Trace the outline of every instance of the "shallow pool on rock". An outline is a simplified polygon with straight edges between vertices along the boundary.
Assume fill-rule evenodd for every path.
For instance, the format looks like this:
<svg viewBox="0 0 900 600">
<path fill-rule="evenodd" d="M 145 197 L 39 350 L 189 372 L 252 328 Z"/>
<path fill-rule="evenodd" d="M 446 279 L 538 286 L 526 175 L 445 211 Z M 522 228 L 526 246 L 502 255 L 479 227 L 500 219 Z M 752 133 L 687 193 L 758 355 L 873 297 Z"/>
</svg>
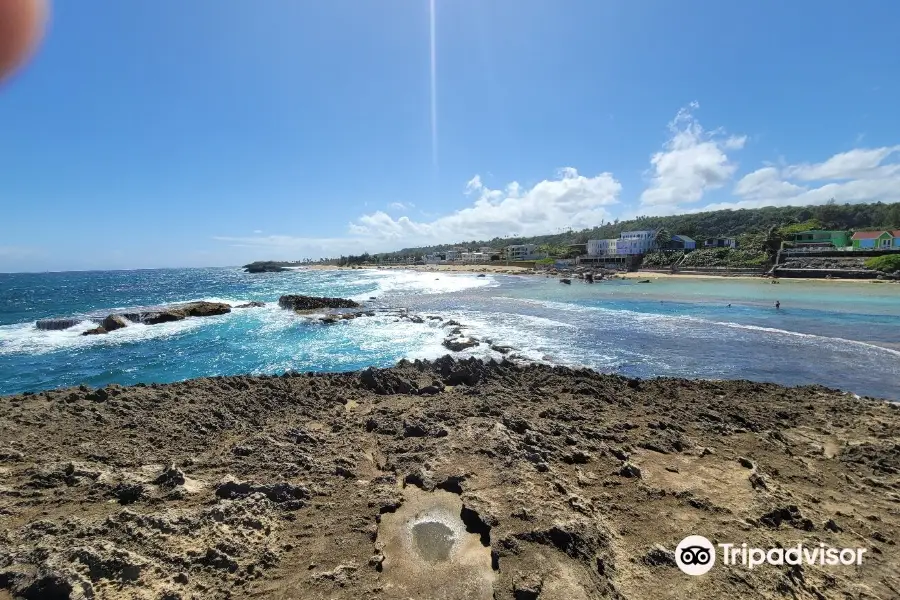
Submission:
<svg viewBox="0 0 900 600">
<path fill-rule="evenodd" d="M 463 505 L 459 495 L 440 490 L 427 492 L 411 485 L 403 490 L 404 502 L 396 512 L 382 515 L 376 545 L 385 558 L 381 564 L 386 598 L 429 598 L 435 600 L 492 600 L 495 575 L 491 563 L 490 547 L 483 545 L 479 534 L 468 532 L 461 516 Z"/>
<path fill-rule="evenodd" d="M 448 560 L 452 548 L 456 539 L 454 531 L 444 524 L 436 521 L 423 521 L 412 526 L 411 532 L 418 555 L 429 562 L 439 562 Z"/>
</svg>

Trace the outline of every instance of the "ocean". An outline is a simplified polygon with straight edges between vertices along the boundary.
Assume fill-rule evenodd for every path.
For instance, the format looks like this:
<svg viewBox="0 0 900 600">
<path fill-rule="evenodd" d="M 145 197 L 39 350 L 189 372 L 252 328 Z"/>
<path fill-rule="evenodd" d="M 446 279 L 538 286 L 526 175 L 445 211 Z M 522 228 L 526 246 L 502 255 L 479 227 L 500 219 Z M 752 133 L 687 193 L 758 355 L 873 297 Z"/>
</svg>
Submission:
<svg viewBox="0 0 900 600">
<path fill-rule="evenodd" d="M 186 269 L 24 274 L 0 274 L 0 395 L 76 385 L 160 383 L 213 375 L 280 373 L 286 371 L 340 371 L 389 366 L 401 359 L 433 359 L 448 353 L 441 343 L 447 332 L 438 321 L 408 322 L 386 314 L 325 326 L 279 308 L 276 301 L 283 293 L 349 297 L 374 307 L 405 307 L 417 313 L 455 319 L 472 335 L 514 348 L 513 353 L 530 360 L 570 366 L 580 366 L 637 377 L 682 377 L 712 379 L 746 379 L 791 385 L 820 384 L 858 394 L 900 401 L 900 285 L 787 281 L 775 286 L 763 280 L 709 279 L 661 279 L 645 284 L 624 280 L 566 286 L 551 278 L 381 270 L 296 270 L 282 273 L 246 274 L 235 268 Z M 35 320 L 193 300 L 268 303 L 262 308 L 233 310 L 230 314 L 155 325 L 133 325 L 103 336 L 82 336 L 90 321 L 65 331 L 38 331 Z M 457 355 L 502 358 L 484 344 Z"/>
</svg>

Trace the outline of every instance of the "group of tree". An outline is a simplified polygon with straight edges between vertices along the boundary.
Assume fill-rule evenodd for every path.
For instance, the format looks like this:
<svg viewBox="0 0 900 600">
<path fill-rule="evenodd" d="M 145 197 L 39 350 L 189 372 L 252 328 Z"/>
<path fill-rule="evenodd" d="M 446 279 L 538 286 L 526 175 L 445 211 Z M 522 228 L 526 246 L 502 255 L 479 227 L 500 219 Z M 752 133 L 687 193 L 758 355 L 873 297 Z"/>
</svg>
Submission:
<svg viewBox="0 0 900 600">
<path fill-rule="evenodd" d="M 623 231 L 648 230 L 660 231 L 663 235 L 682 234 L 701 242 L 703 239 L 722 236 L 737 237 L 740 244 L 751 244 L 763 251 L 775 251 L 789 228 L 807 228 L 814 224 L 818 228 L 838 230 L 881 229 L 900 229 L 900 203 L 883 203 L 839 204 L 832 200 L 825 205 L 769 207 L 752 209 L 720 210 L 669 216 L 640 216 L 630 220 L 605 222 L 599 226 L 578 231 L 528 237 L 498 237 L 488 240 L 465 242 L 466 246 L 474 248 L 485 246 L 499 248 L 515 244 L 535 244 L 550 251 L 551 256 L 565 256 L 570 245 L 583 244 L 592 239 L 618 238 Z M 410 255 L 415 256 L 443 251 L 459 244 L 446 244 L 434 246 L 406 248 L 397 252 L 379 255 L 383 257 Z"/>
</svg>

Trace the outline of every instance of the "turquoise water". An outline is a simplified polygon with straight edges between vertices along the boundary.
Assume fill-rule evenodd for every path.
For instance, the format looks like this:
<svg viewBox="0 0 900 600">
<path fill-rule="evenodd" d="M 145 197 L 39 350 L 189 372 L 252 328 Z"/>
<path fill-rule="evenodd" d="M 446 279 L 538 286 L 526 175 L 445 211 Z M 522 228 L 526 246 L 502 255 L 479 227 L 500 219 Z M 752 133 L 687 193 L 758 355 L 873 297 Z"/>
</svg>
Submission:
<svg viewBox="0 0 900 600">
<path fill-rule="evenodd" d="M 392 364 L 402 358 L 435 358 L 448 352 L 441 345 L 445 332 L 435 321 L 416 324 L 381 315 L 326 327 L 276 307 L 279 295 L 290 293 L 352 297 L 375 307 L 401 307 L 457 319 L 474 335 L 516 348 L 515 353 L 532 360 L 582 366 L 639 377 L 678 376 L 709 378 L 742 378 L 793 385 L 817 383 L 861 394 L 900 400 L 900 285 L 782 281 L 781 286 L 753 280 L 660 279 L 648 284 L 620 281 L 562 286 L 554 279 L 397 271 L 298 271 L 250 276 L 235 269 L 163 270 L 0 275 L 0 395 L 85 383 L 96 387 L 107 383 L 168 382 L 199 376 L 246 373 L 277 373 L 289 370 L 339 371 Z M 269 303 L 264 308 L 235 310 L 227 315 L 150 326 L 134 325 L 105 336 L 80 336 L 90 322 L 65 331 L 38 331 L 34 320 L 201 299 L 238 303 L 257 300 Z M 486 344 L 461 354 L 500 358 Z M 771 306 L 777 298 L 783 305 L 779 311 Z"/>
</svg>

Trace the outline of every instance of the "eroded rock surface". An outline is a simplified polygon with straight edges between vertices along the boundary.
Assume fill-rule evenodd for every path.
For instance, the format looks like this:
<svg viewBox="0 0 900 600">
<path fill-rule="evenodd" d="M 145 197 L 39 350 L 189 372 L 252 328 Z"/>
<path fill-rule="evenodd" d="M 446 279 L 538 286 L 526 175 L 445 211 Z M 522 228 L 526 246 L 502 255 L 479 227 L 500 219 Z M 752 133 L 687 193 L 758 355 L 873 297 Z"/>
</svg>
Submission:
<svg viewBox="0 0 900 600">
<path fill-rule="evenodd" d="M 569 368 L 445 359 L 401 364 L 392 369 L 336 374 L 206 378 L 167 385 L 79 387 L 0 399 L 0 598 L 195 599 L 217 598 L 330 599 L 482 598 L 560 600 L 614 598 L 894 598 L 900 586 L 900 409 L 821 387 L 790 388 L 744 381 L 639 380 Z M 717 566 L 704 577 L 687 577 L 674 566 L 674 547 L 688 534 L 763 547 L 805 545 L 869 548 L 861 567 L 771 566 L 750 570 Z"/>
</svg>

